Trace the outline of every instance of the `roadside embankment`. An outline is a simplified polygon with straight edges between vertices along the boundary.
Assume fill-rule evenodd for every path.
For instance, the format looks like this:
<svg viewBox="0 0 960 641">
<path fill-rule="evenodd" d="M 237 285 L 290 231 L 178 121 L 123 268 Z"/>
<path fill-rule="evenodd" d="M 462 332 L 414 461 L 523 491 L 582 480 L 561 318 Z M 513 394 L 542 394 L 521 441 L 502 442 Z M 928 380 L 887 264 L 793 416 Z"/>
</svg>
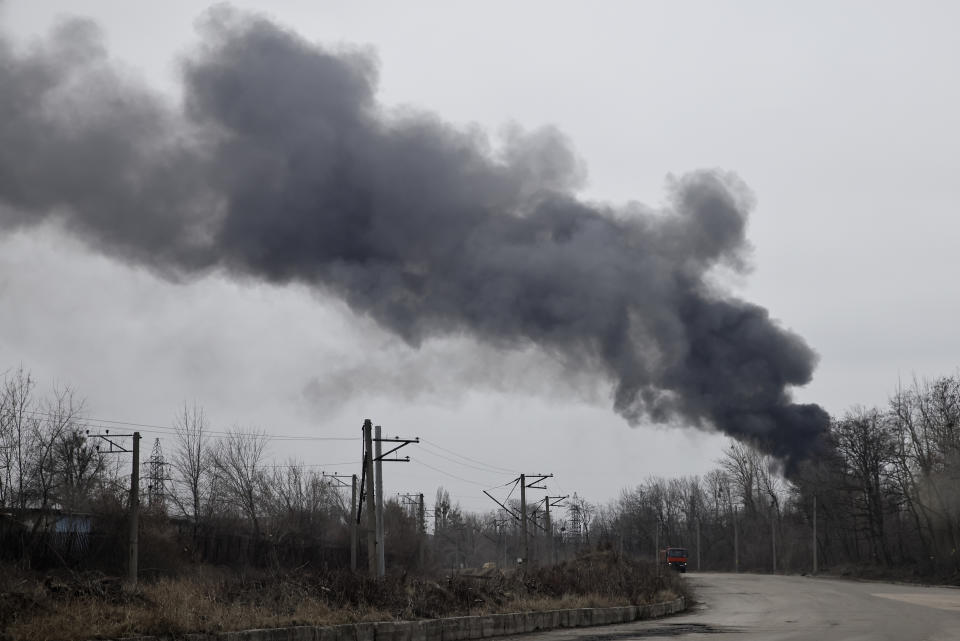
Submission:
<svg viewBox="0 0 960 641">
<path fill-rule="evenodd" d="M 376 580 L 348 571 L 282 570 L 241 572 L 202 566 L 176 575 L 143 580 L 135 593 L 122 590 L 118 579 L 95 573 L 39 573 L 20 570 L 0 571 L 0 641 L 73 641 L 77 639 L 161 638 L 220 639 L 225 634 L 256 629 L 311 630 L 307 632 L 260 633 L 264 639 L 310 639 L 316 641 L 372 641 L 368 631 L 379 625 L 378 641 L 446 641 L 507 635 L 532 629 L 602 624 L 660 615 L 660 605 L 684 597 L 690 602 L 688 583 L 673 573 L 657 573 L 654 565 L 606 552 L 587 554 L 556 565 L 502 570 L 494 568 L 412 574 L 397 572 Z M 436 631 L 439 620 L 448 621 L 446 633 Z M 449 626 L 467 626 L 462 634 Z"/>
<path fill-rule="evenodd" d="M 666 616 L 683 611 L 686 607 L 685 598 L 679 597 L 671 601 L 647 605 L 600 608 L 587 608 L 456 617 L 418 621 L 369 622 L 331 626 L 301 626 L 247 630 L 209 634 L 189 634 L 178 637 L 190 641 L 468 641 L 564 628 L 574 628 L 618 624 Z M 124 641 L 165 641 L 171 638 L 164 636 L 131 637 Z"/>
</svg>

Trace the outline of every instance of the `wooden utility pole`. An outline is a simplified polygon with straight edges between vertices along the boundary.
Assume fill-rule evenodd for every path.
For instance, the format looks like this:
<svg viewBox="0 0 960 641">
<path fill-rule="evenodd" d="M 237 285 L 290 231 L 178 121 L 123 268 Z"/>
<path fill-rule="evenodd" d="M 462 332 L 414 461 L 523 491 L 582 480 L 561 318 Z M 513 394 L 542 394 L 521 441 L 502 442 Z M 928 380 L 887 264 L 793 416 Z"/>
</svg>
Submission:
<svg viewBox="0 0 960 641">
<path fill-rule="evenodd" d="M 374 469 L 372 439 L 372 423 L 371 419 L 365 419 L 363 426 L 364 450 L 364 471 L 366 476 L 367 530 L 368 570 L 371 578 L 377 578 L 378 560 L 376 530 L 376 517 L 374 479 Z"/>
<path fill-rule="evenodd" d="M 382 433 L 381 425 L 376 425 L 375 430 L 375 482 L 376 504 L 376 536 L 378 545 L 377 548 L 377 577 L 383 577 L 385 574 L 385 549 L 384 544 L 383 501 L 382 456 L 382 447 L 381 443 Z"/>
<path fill-rule="evenodd" d="M 353 473 L 352 478 L 351 507 L 351 550 L 350 554 L 351 564 L 351 571 L 356 572 L 357 568 L 357 559 L 359 531 L 357 519 L 358 483 L 357 475 Z"/>
<path fill-rule="evenodd" d="M 131 590 L 136 589 L 138 580 L 138 542 L 139 520 L 139 470 L 140 466 L 139 459 L 140 440 L 141 436 L 139 432 L 134 432 L 133 436 L 132 457 L 132 468 L 129 507 L 128 567 L 127 588 Z"/>
</svg>

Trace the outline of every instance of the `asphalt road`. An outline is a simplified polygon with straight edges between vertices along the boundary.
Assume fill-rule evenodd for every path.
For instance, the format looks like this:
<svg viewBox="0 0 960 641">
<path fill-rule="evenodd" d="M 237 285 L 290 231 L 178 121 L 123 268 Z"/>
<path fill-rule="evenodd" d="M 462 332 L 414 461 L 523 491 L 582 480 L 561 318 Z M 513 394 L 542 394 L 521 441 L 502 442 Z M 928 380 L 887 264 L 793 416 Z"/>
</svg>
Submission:
<svg viewBox="0 0 960 641">
<path fill-rule="evenodd" d="M 960 589 L 923 587 L 895 584 L 794 576 L 689 573 L 685 577 L 695 588 L 699 602 L 688 613 L 659 620 L 593 628 L 562 630 L 524 635 L 524 641 L 624 641 L 655 638 L 758 640 L 780 640 L 851 641 L 855 640 L 928 641 L 960 640 Z"/>
</svg>

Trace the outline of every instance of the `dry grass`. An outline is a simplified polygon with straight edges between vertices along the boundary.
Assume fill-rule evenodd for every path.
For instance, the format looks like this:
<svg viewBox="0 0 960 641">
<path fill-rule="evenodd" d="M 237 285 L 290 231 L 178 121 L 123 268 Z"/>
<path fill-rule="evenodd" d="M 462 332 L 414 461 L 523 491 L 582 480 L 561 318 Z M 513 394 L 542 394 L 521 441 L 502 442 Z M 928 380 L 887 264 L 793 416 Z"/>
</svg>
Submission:
<svg viewBox="0 0 960 641">
<path fill-rule="evenodd" d="M 670 574 L 657 580 L 649 566 L 624 561 L 608 554 L 593 555 L 551 568 L 504 574 L 497 572 L 480 577 L 457 574 L 434 580 L 397 575 L 378 582 L 344 573 L 311 574 L 306 572 L 242 575 L 203 568 L 186 577 L 159 579 L 142 585 L 136 594 L 123 593 L 118 582 L 94 575 L 39 579 L 26 573 L 2 572 L 0 593 L 0 639 L 27 641 L 108 638 L 148 634 L 178 635 L 193 632 L 210 632 L 299 625 L 329 625 L 353 622 L 429 618 L 475 614 L 612 606 L 668 600 L 684 592 L 683 584 Z"/>
</svg>

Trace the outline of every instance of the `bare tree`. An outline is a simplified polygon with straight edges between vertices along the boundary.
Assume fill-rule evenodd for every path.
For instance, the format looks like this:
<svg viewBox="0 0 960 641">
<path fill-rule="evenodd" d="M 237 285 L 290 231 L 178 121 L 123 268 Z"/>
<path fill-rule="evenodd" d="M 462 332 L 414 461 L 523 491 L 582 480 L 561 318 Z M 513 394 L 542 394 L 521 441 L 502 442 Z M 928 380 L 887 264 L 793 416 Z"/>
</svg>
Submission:
<svg viewBox="0 0 960 641">
<path fill-rule="evenodd" d="M 886 543 L 885 524 L 885 497 L 889 495 L 891 485 L 889 476 L 896 452 L 894 434 L 884 416 L 875 409 L 854 408 L 834 425 L 838 450 L 846 462 L 848 474 L 856 489 L 856 516 L 861 516 L 866 526 L 872 561 L 890 563 L 890 558 Z"/>
<path fill-rule="evenodd" d="M 259 538 L 260 530 L 259 511 L 261 500 L 269 489 L 265 477 L 263 462 L 269 438 L 264 432 L 246 432 L 238 430 L 229 430 L 226 436 L 218 441 L 212 456 L 215 479 L 224 501 L 231 505 L 249 520 L 253 528 L 254 536 Z"/>
<path fill-rule="evenodd" d="M 893 477 L 899 488 L 907 511 L 916 527 L 917 537 L 923 548 L 923 558 L 954 558 L 954 568 L 960 569 L 960 559 L 954 550 L 960 549 L 960 471 L 960 378 L 954 376 L 937 379 L 931 382 L 914 380 L 911 387 L 899 389 L 891 399 L 888 414 L 896 440 L 895 469 Z"/>
<path fill-rule="evenodd" d="M 757 451 L 740 442 L 732 442 L 725 452 L 720 464 L 734 486 L 734 490 L 747 516 L 752 517 L 757 511 L 756 499 L 758 498 L 756 490 L 760 465 L 760 456 Z"/>
<path fill-rule="evenodd" d="M 173 493 L 172 500 L 181 512 L 192 519 L 192 536 L 196 541 L 205 505 L 209 495 L 209 485 L 212 468 L 212 458 L 206 418 L 203 408 L 195 403 L 191 406 L 184 403 L 181 413 L 174 420 L 177 441 L 173 455 L 172 466 L 176 474 L 177 491 Z"/>
<path fill-rule="evenodd" d="M 103 481 L 106 468 L 105 458 L 85 436 L 81 430 L 83 423 L 77 423 L 77 429 L 68 430 L 56 443 L 53 454 L 55 468 L 59 479 L 57 490 L 58 500 L 64 508 L 73 510 L 88 509 L 94 494 Z"/>
<path fill-rule="evenodd" d="M 269 480 L 269 490 L 271 525 L 276 540 L 279 541 L 290 535 L 297 535 L 309 538 L 319 536 L 336 524 L 342 526 L 349 525 L 349 510 L 341 493 L 318 472 L 308 468 L 301 461 L 289 460 L 286 464 L 276 466 Z"/>
<path fill-rule="evenodd" d="M 11 375 L 5 375 L 0 392 L 0 434 L 3 440 L 2 444 L 6 482 L 5 487 L 5 504 L 22 510 L 30 504 L 29 482 L 31 474 L 29 468 L 29 458 L 39 418 L 33 393 L 36 384 L 30 373 L 21 366 Z"/>
<path fill-rule="evenodd" d="M 66 481 L 63 477 L 64 468 L 55 455 L 63 447 L 65 439 L 72 435 L 76 435 L 81 429 L 80 418 L 83 402 L 77 399 L 72 389 L 64 387 L 54 389 L 52 397 L 41 402 L 38 410 L 39 419 L 33 422 L 32 427 L 34 432 L 31 439 L 33 446 L 30 455 L 30 481 L 35 499 L 42 510 L 47 509 L 58 497 L 54 495 L 58 489 L 63 489 Z"/>
</svg>

